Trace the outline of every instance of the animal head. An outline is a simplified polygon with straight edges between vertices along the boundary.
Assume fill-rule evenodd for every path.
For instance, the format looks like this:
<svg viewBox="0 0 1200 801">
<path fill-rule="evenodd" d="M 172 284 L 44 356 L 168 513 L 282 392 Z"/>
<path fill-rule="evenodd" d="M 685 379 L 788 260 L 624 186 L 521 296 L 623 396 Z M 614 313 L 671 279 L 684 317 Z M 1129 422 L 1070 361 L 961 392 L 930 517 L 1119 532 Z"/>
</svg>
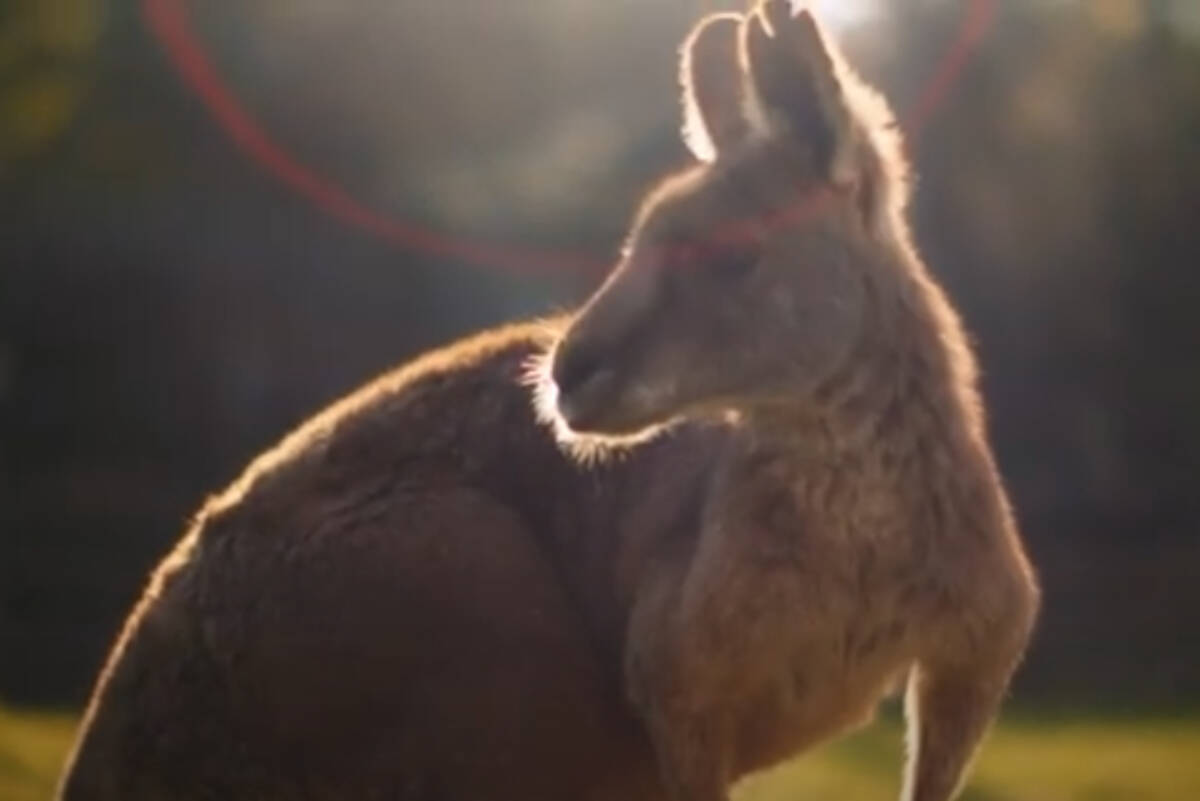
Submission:
<svg viewBox="0 0 1200 801">
<path fill-rule="evenodd" d="M 893 124 L 882 101 L 854 77 L 808 10 L 793 12 L 788 0 L 765 0 L 747 14 L 718 14 L 703 19 L 684 42 L 681 60 L 685 139 L 698 164 L 656 187 L 637 214 L 619 265 L 573 318 L 549 354 L 540 390 L 542 412 L 557 424 L 562 435 L 614 440 L 636 438 L 681 418 L 750 413 L 773 404 L 802 401 L 839 370 L 869 327 L 886 253 L 906 247 L 900 210 L 906 188 Z"/>
</svg>

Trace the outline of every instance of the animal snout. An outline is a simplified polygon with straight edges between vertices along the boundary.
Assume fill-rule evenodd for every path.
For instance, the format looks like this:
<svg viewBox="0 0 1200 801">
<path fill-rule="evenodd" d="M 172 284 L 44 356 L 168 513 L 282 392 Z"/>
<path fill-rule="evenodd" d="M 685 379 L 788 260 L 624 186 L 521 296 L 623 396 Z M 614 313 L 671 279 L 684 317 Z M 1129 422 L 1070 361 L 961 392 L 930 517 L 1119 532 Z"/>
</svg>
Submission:
<svg viewBox="0 0 1200 801">
<path fill-rule="evenodd" d="M 558 389 L 558 411 L 568 425 L 575 430 L 586 430 L 590 424 L 598 418 L 608 402 L 615 380 L 615 370 L 606 362 L 605 349 L 592 342 L 569 338 L 562 342 L 556 351 L 551 371 L 552 377 Z"/>
<path fill-rule="evenodd" d="M 583 385 L 596 373 L 603 369 L 600 350 L 593 345 L 575 340 L 565 340 L 557 350 L 552 369 L 552 375 L 561 393 L 568 394 Z"/>
</svg>

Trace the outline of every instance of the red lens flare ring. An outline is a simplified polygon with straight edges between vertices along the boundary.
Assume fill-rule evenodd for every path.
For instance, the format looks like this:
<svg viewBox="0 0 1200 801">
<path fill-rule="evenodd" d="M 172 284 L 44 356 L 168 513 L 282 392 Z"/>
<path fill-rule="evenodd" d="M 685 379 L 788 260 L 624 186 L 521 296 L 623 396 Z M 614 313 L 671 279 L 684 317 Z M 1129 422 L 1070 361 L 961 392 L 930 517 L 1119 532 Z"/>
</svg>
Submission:
<svg viewBox="0 0 1200 801">
<path fill-rule="evenodd" d="M 609 265 L 573 252 L 517 247 L 453 236 L 404 219 L 387 216 L 358 201 L 340 185 L 301 161 L 273 138 L 239 100 L 220 75 L 191 23 L 186 0 L 141 0 L 141 12 L 148 30 L 161 46 L 186 88 L 198 99 L 220 129 L 242 153 L 286 187 L 302 197 L 326 215 L 402 249 L 419 252 L 426 255 L 521 274 L 605 271 Z M 996 0 L 971 0 L 958 26 L 957 33 L 919 96 L 904 126 L 914 141 L 951 92 L 994 20 Z"/>
</svg>

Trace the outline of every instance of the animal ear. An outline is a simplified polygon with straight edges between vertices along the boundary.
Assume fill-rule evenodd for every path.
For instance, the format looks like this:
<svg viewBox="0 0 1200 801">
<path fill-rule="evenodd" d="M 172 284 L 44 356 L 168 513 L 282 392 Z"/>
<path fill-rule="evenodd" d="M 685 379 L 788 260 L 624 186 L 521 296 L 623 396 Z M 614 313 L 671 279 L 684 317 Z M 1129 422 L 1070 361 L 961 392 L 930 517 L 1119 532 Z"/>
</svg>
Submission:
<svg viewBox="0 0 1200 801">
<path fill-rule="evenodd" d="M 764 0 L 747 17 L 742 29 L 741 56 L 749 73 L 750 90 L 747 99 L 747 113 L 755 127 L 770 131 L 783 128 L 808 143 L 818 166 L 835 182 L 852 181 L 857 171 L 853 163 L 855 132 L 841 77 L 840 57 L 829 44 L 812 14 L 806 9 L 794 14 L 789 0 Z"/>
<path fill-rule="evenodd" d="M 749 124 L 744 115 L 745 84 L 739 60 L 739 41 L 743 18 L 740 14 L 726 13 L 707 16 L 694 28 L 681 49 L 680 79 L 683 86 L 683 139 L 692 152 L 700 161 L 712 161 L 723 150 L 744 139 L 749 133 Z"/>
</svg>

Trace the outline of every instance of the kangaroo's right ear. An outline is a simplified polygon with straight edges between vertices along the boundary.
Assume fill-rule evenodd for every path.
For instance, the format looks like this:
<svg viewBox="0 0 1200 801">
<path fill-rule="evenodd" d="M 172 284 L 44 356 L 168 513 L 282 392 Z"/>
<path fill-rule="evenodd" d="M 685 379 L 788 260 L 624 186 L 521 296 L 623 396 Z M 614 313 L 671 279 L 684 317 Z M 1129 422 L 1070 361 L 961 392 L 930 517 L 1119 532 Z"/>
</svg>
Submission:
<svg viewBox="0 0 1200 801">
<path fill-rule="evenodd" d="M 680 76 L 684 92 L 683 98 L 684 114 L 683 139 L 699 161 L 713 161 L 721 151 L 744 139 L 750 132 L 744 113 L 744 81 L 739 59 L 739 42 L 743 16 L 735 13 L 712 14 L 697 24 L 682 47 Z"/>
<path fill-rule="evenodd" d="M 857 168 L 852 162 L 855 154 L 855 131 L 843 84 L 844 71 L 834 49 L 826 39 L 810 10 L 804 9 L 794 14 L 790 0 L 761 0 L 753 12 L 749 12 L 743 34 L 743 48 L 753 90 L 748 108 L 755 123 L 765 129 L 783 128 L 811 146 L 818 167 L 839 182 L 850 179 Z"/>
</svg>

